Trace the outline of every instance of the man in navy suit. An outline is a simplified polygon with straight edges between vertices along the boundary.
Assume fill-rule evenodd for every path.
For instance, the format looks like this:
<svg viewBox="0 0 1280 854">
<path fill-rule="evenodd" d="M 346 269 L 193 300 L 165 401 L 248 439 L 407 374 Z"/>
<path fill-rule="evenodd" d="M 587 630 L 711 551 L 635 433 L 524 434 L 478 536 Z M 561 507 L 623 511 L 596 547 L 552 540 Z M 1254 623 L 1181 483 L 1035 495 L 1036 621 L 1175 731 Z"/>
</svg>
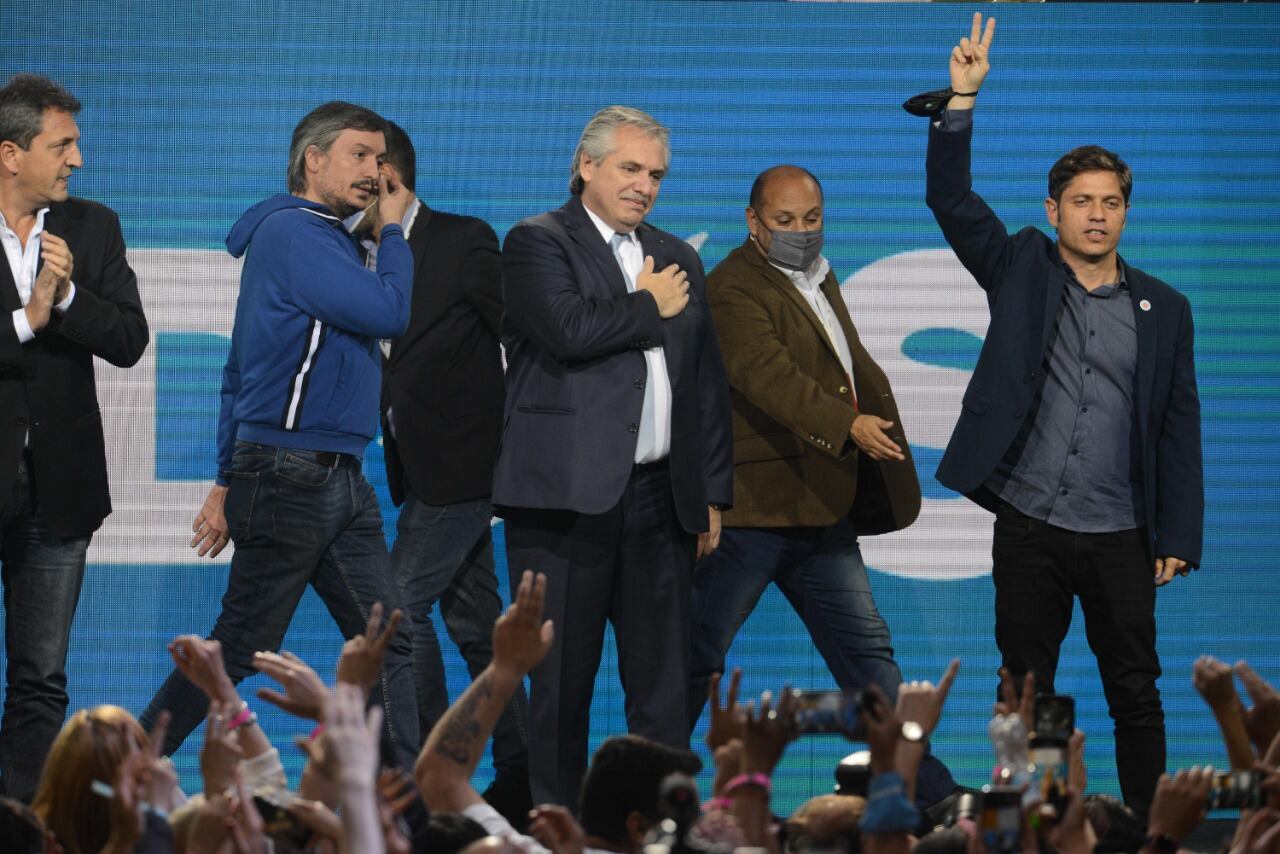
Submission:
<svg viewBox="0 0 1280 854">
<path fill-rule="evenodd" d="M 645 223 L 669 164 L 668 130 L 650 116 L 628 107 L 607 107 L 588 122 L 572 161 L 570 188 L 574 197 L 561 208 L 521 222 L 508 233 L 503 250 L 503 340 L 507 356 L 505 427 L 495 471 L 493 502 L 503 517 L 512 587 L 526 568 L 547 574 L 547 616 L 555 625 L 555 644 L 531 677 L 529 752 L 533 801 L 575 805 L 586 764 L 590 702 L 607 620 L 615 629 L 629 731 L 675 746 L 687 745 L 686 690 L 690 641 L 690 598 L 693 561 L 719 543 L 719 512 L 732 502 L 732 442 L 728 387 L 706 301 L 702 266 L 696 252 L 682 240 Z"/>
<path fill-rule="evenodd" d="M 1039 691 L 1052 694 L 1059 650 L 1071 618 L 1074 597 L 1079 597 L 1116 732 L 1116 758 L 1124 800 L 1144 814 L 1166 764 L 1163 714 L 1156 682 L 1161 670 L 1155 644 L 1155 589 L 1200 564 L 1203 500 L 1199 405 L 1194 369 L 1192 317 L 1187 299 L 1171 287 L 1124 262 L 1116 252 L 1129 207 L 1132 173 L 1118 156 L 1096 145 L 1068 151 L 1051 169 L 1045 209 L 1058 240 L 1029 227 L 1012 236 L 971 186 L 969 163 L 975 97 L 988 71 L 994 24 L 975 13 L 971 33 L 952 50 L 950 64 L 952 94 L 944 112 L 930 125 L 926 199 L 953 250 L 988 295 L 991 323 L 955 429 L 938 471 L 938 480 L 996 513 L 993 548 L 997 640 L 1005 666 L 1016 679 L 1033 671 Z"/>
</svg>

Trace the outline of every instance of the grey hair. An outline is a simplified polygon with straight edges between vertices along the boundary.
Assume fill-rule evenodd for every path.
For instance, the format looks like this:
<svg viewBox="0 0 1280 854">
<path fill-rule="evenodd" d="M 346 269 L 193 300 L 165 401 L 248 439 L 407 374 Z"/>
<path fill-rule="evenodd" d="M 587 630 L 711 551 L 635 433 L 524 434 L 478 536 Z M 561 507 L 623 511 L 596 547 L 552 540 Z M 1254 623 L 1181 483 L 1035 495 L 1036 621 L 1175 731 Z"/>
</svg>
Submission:
<svg viewBox="0 0 1280 854">
<path fill-rule="evenodd" d="M 585 126 L 573 156 L 569 188 L 574 195 L 581 195 L 585 185 L 580 173 L 580 165 L 584 155 L 594 163 L 600 162 L 614 150 L 615 135 L 618 128 L 624 125 L 635 127 L 663 145 L 665 163 L 670 164 L 669 130 L 649 114 L 634 108 L 614 105 L 599 110 Z"/>
<path fill-rule="evenodd" d="M 14 75 L 0 91 L 0 141 L 12 141 L 24 150 L 29 149 L 32 141 L 43 129 L 44 112 L 49 108 L 76 115 L 81 109 L 81 103 L 63 87 L 48 77 L 33 74 L 22 73 Z"/>
<path fill-rule="evenodd" d="M 287 181 L 289 192 L 295 195 L 300 195 L 307 190 L 305 156 L 308 149 L 313 146 L 326 153 L 338 136 L 346 129 L 386 133 L 386 122 L 382 117 L 367 108 L 341 101 L 331 101 L 319 106 L 306 115 L 294 129 L 290 148 Z"/>
</svg>

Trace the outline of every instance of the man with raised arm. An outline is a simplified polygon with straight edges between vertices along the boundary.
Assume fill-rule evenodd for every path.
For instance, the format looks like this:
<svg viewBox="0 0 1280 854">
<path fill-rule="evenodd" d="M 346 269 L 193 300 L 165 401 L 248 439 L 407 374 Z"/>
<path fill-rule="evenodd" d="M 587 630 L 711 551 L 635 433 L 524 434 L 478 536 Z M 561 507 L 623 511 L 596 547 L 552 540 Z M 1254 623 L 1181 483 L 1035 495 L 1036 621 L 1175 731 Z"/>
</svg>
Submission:
<svg viewBox="0 0 1280 854">
<path fill-rule="evenodd" d="M 1045 210 L 1057 240 L 1030 226 L 1013 235 L 972 188 L 969 164 L 975 100 L 988 71 L 995 24 L 974 14 L 971 33 L 950 52 L 951 97 L 929 128 L 927 201 L 956 255 L 988 295 L 991 323 L 955 429 L 937 473 L 937 480 L 996 513 L 993 547 L 997 642 L 1005 665 L 1016 679 L 1032 670 L 1038 690 L 1052 693 L 1060 646 L 1069 627 L 1074 597 L 1079 597 L 1116 731 L 1116 758 L 1124 800 L 1144 815 L 1166 762 L 1163 714 L 1156 682 L 1161 670 L 1155 644 L 1155 589 L 1200 564 L 1203 502 L 1199 407 L 1194 368 L 1192 312 L 1183 294 L 1122 260 L 1116 250 L 1127 216 L 1133 175 L 1118 155 L 1092 144 L 1066 153 L 1050 170 Z"/>
<path fill-rule="evenodd" d="M 235 544 L 228 585 L 211 638 L 220 641 L 228 675 L 234 684 L 253 673 L 253 654 L 278 649 L 306 586 L 312 584 L 347 639 L 362 633 L 374 604 L 382 601 L 390 612 L 398 601 L 375 493 L 361 471 L 363 453 L 377 426 L 381 363 L 378 339 L 400 336 L 408 325 L 413 262 L 401 225 L 411 194 L 379 168 L 386 149 L 383 119 L 365 107 L 330 101 L 303 117 L 292 135 L 287 194 L 278 194 L 250 208 L 233 227 L 226 243 L 231 254 L 245 258 L 230 351 L 224 371 L 218 438 L 218 480 L 195 519 L 192 546 L 213 557 L 232 539 Z M 390 643 L 375 694 L 385 706 L 385 728 L 395 761 L 408 768 L 418 747 L 418 725 L 407 631 L 397 631 Z M 165 749 L 171 753 L 203 719 L 209 699 L 177 668 L 162 686 L 141 718 L 149 723 L 165 708 L 174 715 Z M 377 272 L 366 269 L 342 219 L 366 207 L 374 195 L 379 195 L 380 245 Z"/>
<path fill-rule="evenodd" d="M 94 375 L 95 357 L 122 368 L 135 365 L 149 342 L 148 327 L 116 214 L 104 205 L 68 195 L 71 176 L 84 165 L 76 119 L 82 104 L 58 83 L 38 75 L 18 74 L 0 89 L 0 243 L 5 261 L 0 268 L 0 418 L 0 564 L 3 568 L 6 675 L 3 721 L 0 725 L 0 793 L 25 802 L 32 798 L 50 746 L 62 725 L 68 703 L 65 663 L 91 537 L 111 511 L 103 427 Z"/>
</svg>

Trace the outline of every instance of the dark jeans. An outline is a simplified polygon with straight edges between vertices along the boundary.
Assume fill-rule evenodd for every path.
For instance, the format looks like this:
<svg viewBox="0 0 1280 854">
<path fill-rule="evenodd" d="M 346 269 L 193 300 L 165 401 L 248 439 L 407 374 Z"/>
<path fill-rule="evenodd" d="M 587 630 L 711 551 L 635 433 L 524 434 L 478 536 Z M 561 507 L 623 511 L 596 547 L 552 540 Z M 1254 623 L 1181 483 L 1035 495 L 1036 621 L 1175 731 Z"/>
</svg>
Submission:
<svg viewBox="0 0 1280 854">
<path fill-rule="evenodd" d="M 316 452 L 236 442 L 224 511 L 235 548 L 222 610 L 209 637 L 220 641 L 227 673 L 235 684 L 256 672 L 251 664 L 254 652 L 278 650 L 304 590 L 311 583 L 347 639 L 364 632 L 371 605 L 381 601 L 388 612 L 399 605 L 374 491 L 362 475 L 359 461 L 344 454 L 332 468 L 318 460 Z M 419 746 L 418 718 L 413 687 L 409 630 L 403 627 L 388 647 L 380 683 L 371 698 L 385 706 L 384 738 L 389 740 L 390 761 L 411 769 Z M 206 716 L 209 699 L 175 668 L 139 719 L 149 729 L 161 709 L 173 714 L 164 749 L 166 753 L 174 752 Z"/>
<path fill-rule="evenodd" d="M 903 678 L 893 655 L 889 629 L 876 606 L 855 532 L 846 520 L 827 527 L 791 528 L 725 528 L 718 549 L 698 563 L 693 578 L 693 659 L 690 678 L 688 719 L 691 730 L 705 706 L 710 675 L 724 670 L 725 658 L 733 640 L 770 583 L 776 583 L 801 619 L 840 688 L 861 689 L 874 682 L 894 701 Z M 945 765 L 928 753 L 919 769 L 916 798 L 924 805 L 932 804 L 950 794 L 957 786 Z"/>
<path fill-rule="evenodd" d="M 504 508 L 508 561 L 513 590 L 525 568 L 547 574 L 546 617 L 554 622 L 555 638 L 550 652 L 531 673 L 530 780 L 534 803 L 556 803 L 576 809 L 587 758 L 591 698 L 602 652 L 606 621 L 614 626 L 628 731 L 671 746 L 687 748 L 686 699 L 689 647 L 690 587 L 696 537 L 684 531 L 678 523 L 666 464 L 635 468 L 618 504 L 604 514 L 590 515 L 568 511 Z"/>
<path fill-rule="evenodd" d="M 0 575 L 2 579 L 5 620 L 6 687 L 0 733 L 0 793 L 24 802 L 31 802 L 50 746 L 63 724 L 68 702 L 65 666 L 72 623 L 79 598 L 90 537 L 63 539 L 52 534 L 46 527 L 32 483 L 29 460 L 24 453 L 12 496 L 7 496 L 0 511 Z"/>
<path fill-rule="evenodd" d="M 993 578 L 996 596 L 996 636 L 1004 664 L 1020 682 L 1028 669 L 1035 673 L 1038 692 L 1053 693 L 1060 646 L 1068 630 L 1076 595 L 1081 601 L 1088 643 L 1096 658 L 1110 712 L 1115 724 L 1116 760 L 1124 801 L 1145 817 L 1159 776 L 1165 771 L 1166 752 L 1163 713 L 1156 681 L 1161 673 L 1156 647 L 1154 566 L 1147 559 L 1145 530 L 1135 529 L 1112 533 L 1075 533 L 1026 516 L 1005 503 L 996 515 L 993 542 Z"/>
<path fill-rule="evenodd" d="M 486 498 L 440 506 L 425 504 L 410 492 L 399 516 L 396 540 L 390 556 L 401 599 L 412 618 L 412 657 L 420 730 L 424 739 L 449 705 L 440 644 L 430 615 L 437 602 L 449 637 L 461 653 L 474 680 L 492 660 L 492 631 L 503 609 L 496 576 L 491 531 L 492 507 Z M 525 727 L 528 715 L 527 698 L 522 685 L 496 724 L 493 735 L 493 761 L 495 769 L 523 774 L 527 759 Z"/>
</svg>

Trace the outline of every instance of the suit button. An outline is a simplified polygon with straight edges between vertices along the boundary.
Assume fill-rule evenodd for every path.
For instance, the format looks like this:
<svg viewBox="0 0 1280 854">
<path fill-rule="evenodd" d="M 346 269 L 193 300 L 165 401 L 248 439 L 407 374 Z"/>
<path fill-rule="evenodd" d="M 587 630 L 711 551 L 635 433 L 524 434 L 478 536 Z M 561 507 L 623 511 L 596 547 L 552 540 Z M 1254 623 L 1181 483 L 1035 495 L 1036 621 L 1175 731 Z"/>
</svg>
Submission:
<svg viewBox="0 0 1280 854">
<path fill-rule="evenodd" d="M 849 388 L 843 385 L 839 387 L 838 392 L 843 395 L 849 393 Z"/>
<path fill-rule="evenodd" d="M 1015 412 L 1013 416 L 1015 419 L 1019 419 L 1023 417 L 1023 410 L 1019 410 Z"/>
<path fill-rule="evenodd" d="M 628 427 L 629 432 L 634 433 L 638 433 L 639 425 L 635 423 L 631 423 Z"/>
<path fill-rule="evenodd" d="M 634 382 L 634 388 L 642 390 L 645 388 L 645 380 L 641 379 L 636 379 Z"/>
</svg>

